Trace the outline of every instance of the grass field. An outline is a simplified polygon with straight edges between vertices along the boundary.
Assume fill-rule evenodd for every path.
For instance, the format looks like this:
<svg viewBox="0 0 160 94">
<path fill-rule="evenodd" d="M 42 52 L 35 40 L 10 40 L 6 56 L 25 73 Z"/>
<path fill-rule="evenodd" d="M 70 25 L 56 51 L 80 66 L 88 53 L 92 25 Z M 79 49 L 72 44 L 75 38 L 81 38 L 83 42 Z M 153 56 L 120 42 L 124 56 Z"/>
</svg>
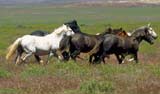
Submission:
<svg viewBox="0 0 160 94">
<path fill-rule="evenodd" d="M 17 38 L 26 34 L 30 34 L 33 30 L 44 30 L 52 32 L 54 28 L 58 27 L 68 20 L 76 19 L 82 31 L 87 33 L 94 34 L 98 32 L 103 32 L 107 25 L 111 25 L 115 28 L 123 27 L 125 30 L 130 31 L 141 26 L 151 23 L 152 26 L 155 30 L 158 35 L 160 34 L 159 29 L 160 31 L 160 7 L 122 7 L 118 8 L 106 7 L 55 7 L 50 5 L 46 6 L 40 5 L 42 6 L 7 6 L 9 7 L 0 6 L 0 94 L 129 94 L 160 94 L 160 63 L 159 65 L 160 57 L 160 40 L 159 38 L 156 40 L 154 45 L 150 45 L 143 41 L 140 46 L 140 50 L 139 55 L 140 63 L 138 64 L 128 62 L 122 65 L 118 65 L 114 57 L 109 60 L 107 60 L 107 64 L 91 65 L 88 64 L 88 58 L 85 58 L 85 60 L 77 61 L 79 62 L 70 61 L 66 63 L 60 61 L 55 58 L 52 58 L 50 64 L 43 66 L 36 64 L 34 59 L 31 59 L 29 64 L 19 66 L 9 63 L 5 59 L 5 54 L 8 46 Z"/>
</svg>

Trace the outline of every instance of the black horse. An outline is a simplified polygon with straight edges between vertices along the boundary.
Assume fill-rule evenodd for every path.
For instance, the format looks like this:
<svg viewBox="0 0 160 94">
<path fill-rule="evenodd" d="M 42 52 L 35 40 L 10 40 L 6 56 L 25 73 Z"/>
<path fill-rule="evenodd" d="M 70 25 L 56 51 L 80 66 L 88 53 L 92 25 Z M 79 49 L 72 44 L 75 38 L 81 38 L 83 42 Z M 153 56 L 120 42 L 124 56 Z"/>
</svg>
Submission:
<svg viewBox="0 0 160 94">
<path fill-rule="evenodd" d="M 98 46 L 102 43 L 103 39 L 103 36 L 107 34 L 118 32 L 123 32 L 123 29 L 122 28 L 118 29 L 114 29 L 108 28 L 106 31 L 98 35 L 93 35 L 87 34 L 82 32 L 74 34 L 73 36 L 65 37 L 64 40 L 66 41 L 61 41 L 60 44 L 60 48 L 62 52 L 68 50 L 70 57 L 74 60 L 76 60 L 76 58 L 81 52 L 86 53 L 90 52 L 89 53 L 90 57 L 89 62 L 92 62 L 92 58 L 96 52 L 97 53 L 100 49 L 100 46 Z"/>
<path fill-rule="evenodd" d="M 50 34 L 46 31 L 40 30 L 35 30 L 37 31 L 33 31 L 30 35 L 40 36 L 44 36 Z"/>
<path fill-rule="evenodd" d="M 65 22 L 64 24 L 69 26 L 75 33 L 81 32 L 81 31 L 78 25 L 76 20 L 72 20 L 72 21 Z M 48 31 L 39 30 L 35 30 L 37 31 L 33 31 L 30 35 L 39 36 L 44 36 L 50 33 L 46 32 Z M 17 53 L 22 53 L 23 51 L 22 47 L 19 46 L 17 51 L 19 52 Z M 67 61 L 68 56 L 66 54 L 68 53 L 65 52 L 61 54 L 63 55 L 63 56 Z M 34 55 L 37 61 L 40 62 L 41 60 L 41 59 L 38 55 Z M 55 54 L 54 55 L 55 57 L 59 57 Z M 65 39 L 61 40 L 65 42 Z"/>
<path fill-rule="evenodd" d="M 134 58 L 134 59 L 138 64 L 138 56 L 137 52 L 138 54 L 139 45 L 142 41 L 143 40 L 147 41 L 148 43 L 153 44 L 155 39 L 157 38 L 157 34 L 154 31 L 150 26 L 149 24 L 148 26 L 144 26 L 139 28 L 134 31 L 133 31 L 132 35 L 125 38 L 120 37 L 112 34 L 105 35 L 104 38 L 104 39 L 101 45 L 99 52 L 97 53 L 96 54 L 97 57 L 100 57 L 100 60 L 104 62 L 105 63 L 104 59 L 106 55 L 115 54 L 116 57 L 119 63 L 120 64 L 121 64 L 125 57 L 124 53 L 125 54 L 132 54 Z"/>
</svg>

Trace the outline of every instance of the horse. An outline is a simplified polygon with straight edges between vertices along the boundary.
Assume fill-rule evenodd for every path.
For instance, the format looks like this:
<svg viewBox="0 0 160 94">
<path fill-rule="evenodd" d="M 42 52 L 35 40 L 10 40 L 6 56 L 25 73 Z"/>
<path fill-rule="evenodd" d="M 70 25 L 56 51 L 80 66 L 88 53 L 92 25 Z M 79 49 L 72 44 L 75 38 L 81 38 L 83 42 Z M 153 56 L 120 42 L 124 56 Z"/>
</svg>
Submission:
<svg viewBox="0 0 160 94">
<path fill-rule="evenodd" d="M 75 33 L 80 33 L 81 31 L 79 25 L 78 25 L 76 20 L 72 20 L 70 21 L 64 23 L 64 24 L 69 26 L 74 32 Z"/>
<path fill-rule="evenodd" d="M 125 54 L 129 54 L 133 55 L 133 57 L 136 63 L 138 63 L 138 55 L 139 45 L 142 41 L 143 40 L 147 41 L 148 43 L 153 44 L 155 39 L 158 37 L 154 30 L 153 29 L 150 25 L 149 23 L 147 26 L 143 26 L 139 28 L 138 28 L 132 32 L 131 36 L 129 36 L 125 38 L 120 37 L 112 34 L 109 34 L 104 36 L 104 39 L 101 45 L 100 44 L 100 49 L 96 54 L 96 56 L 100 58 L 100 61 L 104 61 L 102 62 L 105 63 L 104 59 L 106 55 L 114 54 L 116 57 L 119 63 L 120 64 L 121 64 L 125 57 Z"/>
<path fill-rule="evenodd" d="M 37 36 L 44 36 L 50 34 L 46 31 L 40 30 L 35 30 L 37 31 L 33 31 L 30 35 Z"/>
<path fill-rule="evenodd" d="M 92 62 L 92 58 L 94 55 L 95 52 L 96 54 L 99 49 L 99 46 L 101 43 L 103 39 L 103 36 L 109 33 L 114 32 L 122 32 L 123 30 L 122 28 L 118 29 L 114 29 L 108 28 L 108 30 L 98 35 L 94 35 L 88 34 L 82 32 L 78 33 L 75 33 L 74 35 L 67 37 L 65 37 L 65 40 L 67 41 L 63 42 L 61 40 L 60 45 L 61 52 L 62 51 L 66 51 L 66 49 L 68 53 L 69 51 L 70 57 L 74 60 L 76 60 L 76 58 L 81 52 L 86 53 L 90 52 L 89 53 L 90 56 L 89 61 L 90 62 Z"/>
<path fill-rule="evenodd" d="M 64 23 L 64 24 L 69 26 L 73 31 L 74 33 L 78 33 L 81 32 L 80 27 L 79 29 L 79 25 L 78 25 L 76 20 L 72 20 L 70 21 Z M 37 36 L 44 36 L 50 34 L 46 31 L 40 30 L 35 30 L 37 31 L 33 31 L 30 35 Z M 38 55 L 34 55 L 36 59 L 38 62 L 43 61 L 41 59 Z M 68 58 L 66 54 L 67 54 L 65 51 L 64 53 L 62 53 L 64 58 L 66 59 L 64 60 L 68 60 Z M 55 57 L 58 57 L 58 55 L 54 54 Z M 65 41 L 65 39 L 63 39 L 60 41 Z M 19 49 L 21 49 L 20 47 Z"/>
<path fill-rule="evenodd" d="M 43 56 L 44 55 L 48 55 L 48 57 L 47 64 L 49 61 L 49 59 L 52 54 L 56 52 L 56 51 L 59 47 L 59 44 L 63 37 L 66 36 L 70 36 L 74 34 L 73 30 L 68 26 L 63 24 L 63 25 L 53 31 L 52 33 L 45 36 L 37 36 L 29 35 L 25 35 L 21 37 L 16 40 L 15 41 L 14 43 L 9 46 L 9 50 L 6 56 L 6 58 L 8 61 L 17 49 L 17 55 L 15 59 L 16 64 L 19 64 L 21 59 L 23 61 L 24 61 L 32 55 L 35 54 L 33 55 L 38 55 L 39 57 L 39 55 Z M 23 58 L 21 57 L 23 52 L 27 53 L 26 54 Z M 43 62 L 39 62 L 42 63 L 43 65 Z M 21 48 L 23 49 L 18 49 Z"/>
</svg>

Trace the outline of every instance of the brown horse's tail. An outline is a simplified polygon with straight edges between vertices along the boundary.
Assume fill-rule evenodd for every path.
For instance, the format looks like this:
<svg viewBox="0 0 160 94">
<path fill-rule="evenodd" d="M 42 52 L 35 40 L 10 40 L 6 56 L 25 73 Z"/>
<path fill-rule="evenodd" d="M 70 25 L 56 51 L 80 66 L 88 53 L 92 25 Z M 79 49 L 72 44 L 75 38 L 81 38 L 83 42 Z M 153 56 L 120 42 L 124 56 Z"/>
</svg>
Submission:
<svg viewBox="0 0 160 94">
<path fill-rule="evenodd" d="M 18 38 L 14 43 L 9 46 L 7 56 L 6 54 L 6 58 L 8 61 L 15 52 L 18 47 L 19 43 L 20 45 L 21 39 L 22 38 Z"/>
</svg>

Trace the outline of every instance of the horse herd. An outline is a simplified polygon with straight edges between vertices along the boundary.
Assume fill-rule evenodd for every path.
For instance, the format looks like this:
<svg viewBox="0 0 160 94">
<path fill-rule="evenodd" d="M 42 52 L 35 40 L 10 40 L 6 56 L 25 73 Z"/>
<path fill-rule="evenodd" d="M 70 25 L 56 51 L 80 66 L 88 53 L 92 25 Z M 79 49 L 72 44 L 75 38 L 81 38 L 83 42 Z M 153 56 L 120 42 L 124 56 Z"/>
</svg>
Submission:
<svg viewBox="0 0 160 94">
<path fill-rule="evenodd" d="M 49 58 L 53 55 L 58 58 L 62 60 L 69 60 L 70 58 L 74 60 L 78 57 L 80 53 L 88 53 L 89 55 L 89 62 L 93 64 L 98 62 L 102 62 L 105 63 L 105 57 L 109 57 L 109 55 L 114 54 L 118 60 L 119 64 L 123 63 L 125 58 L 127 55 L 131 55 L 130 61 L 135 60 L 136 63 L 138 63 L 138 56 L 139 44 L 144 40 L 151 44 L 153 44 L 155 39 L 158 37 L 154 30 L 153 29 L 149 23 L 147 26 L 143 26 L 138 28 L 134 30 L 130 33 L 127 32 L 121 28 L 117 29 L 107 28 L 103 33 L 99 33 L 95 35 L 87 34 L 81 31 L 78 25 L 76 20 L 75 20 L 64 23 L 63 25 L 56 29 L 51 33 L 50 34 L 45 31 L 37 31 L 33 32 L 29 35 L 25 35 L 15 40 L 15 42 L 9 46 L 7 56 L 6 54 L 6 59 L 9 60 L 12 56 L 12 55 L 16 54 L 15 60 L 15 64 L 21 64 L 21 63 L 26 61 L 26 59 L 33 55 L 34 55 L 36 59 L 39 63 L 44 64 L 43 60 L 39 57 L 44 55 L 48 55 L 47 63 L 49 62 Z M 24 56 L 21 54 L 25 53 L 25 55 Z"/>
</svg>

